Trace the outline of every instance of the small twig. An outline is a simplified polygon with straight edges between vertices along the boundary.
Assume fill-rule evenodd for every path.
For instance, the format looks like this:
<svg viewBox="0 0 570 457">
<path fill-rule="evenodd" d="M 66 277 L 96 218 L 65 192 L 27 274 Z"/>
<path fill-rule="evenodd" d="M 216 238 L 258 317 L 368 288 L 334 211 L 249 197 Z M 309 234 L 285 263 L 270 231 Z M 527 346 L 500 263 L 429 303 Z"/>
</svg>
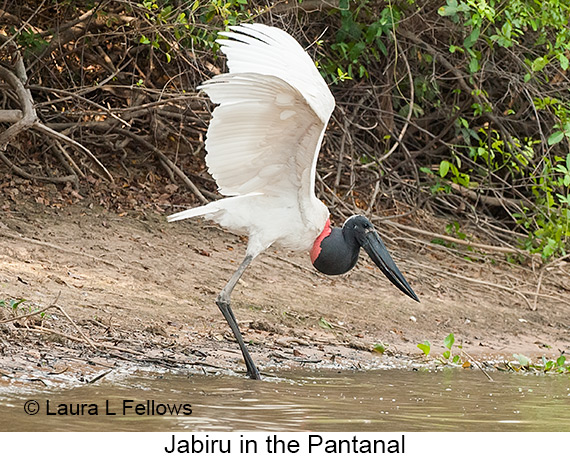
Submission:
<svg viewBox="0 0 570 457">
<path fill-rule="evenodd" d="M 71 323 L 87 343 L 94 349 L 96 349 L 96 347 L 89 337 L 86 336 L 83 332 L 76 324 L 73 320 L 67 313 L 60 305 L 54 304 L 53 306 L 60 310 Z"/>
<path fill-rule="evenodd" d="M 84 341 L 88 343 L 93 349 L 97 349 L 96 348 L 92 341 L 87 337 L 63 308 L 59 305 L 57 303 L 62 292 L 59 292 L 53 303 L 47 306 L 33 312 L 24 315 L 16 316 L 12 318 L 0 321 L 0 324 L 11 322 L 13 321 L 25 319 L 38 314 L 43 313 L 49 309 L 54 308 L 58 309 L 69 321 L 74 327 L 82 337 Z"/>
<path fill-rule="evenodd" d="M 169 159 L 162 151 L 147 140 L 137 135 L 132 132 L 121 129 L 120 133 L 137 141 L 154 152 L 159 158 L 163 162 L 170 167 L 173 171 L 199 199 L 201 203 L 206 204 L 209 202 L 197 187 L 180 168 Z"/>
<path fill-rule="evenodd" d="M 96 376 L 92 379 L 87 382 L 87 384 L 92 384 L 104 377 L 113 371 L 113 369 L 109 369 L 109 370 L 100 374 Z"/>
<path fill-rule="evenodd" d="M 85 342 L 84 338 L 79 338 L 59 331 L 43 327 L 34 326 L 34 327 L 26 329 L 26 330 L 38 333 L 47 333 L 52 334 L 66 338 L 76 342 Z M 135 355 L 144 356 L 144 353 L 126 348 L 124 348 L 106 343 L 93 342 L 95 349 L 104 348 L 110 350 L 117 350 Z"/>
<path fill-rule="evenodd" d="M 55 177 L 51 177 L 32 175 L 13 163 L 0 149 L 0 160 L 6 164 L 9 170 L 13 171 L 16 174 L 26 179 L 48 182 L 57 183 L 73 182 L 77 180 L 77 178 L 75 175 L 69 176 Z"/>
<path fill-rule="evenodd" d="M 528 257 L 529 253 L 516 248 L 487 245 L 481 243 L 477 243 L 467 240 L 462 240 L 449 236 L 435 233 L 414 227 L 408 226 L 387 220 L 381 220 L 381 224 L 388 225 L 401 229 L 405 231 L 443 240 L 485 251 L 490 251 L 524 255 Z"/>
<path fill-rule="evenodd" d="M 14 376 L 12 376 L 1 370 L 0 371 L 0 376 L 2 376 L 12 379 L 14 379 Z"/>
<path fill-rule="evenodd" d="M 59 141 L 55 140 L 54 142 L 56 146 L 71 166 L 71 170 L 74 170 L 77 174 L 83 178 L 85 178 L 85 175 L 68 153 Z"/>
<path fill-rule="evenodd" d="M 488 381 L 494 382 L 494 380 L 482 367 L 477 361 L 462 349 L 461 348 L 461 353 L 465 355 L 471 362 L 474 365 L 480 370 L 481 370 L 484 375 L 490 380 Z"/>
<path fill-rule="evenodd" d="M 55 138 L 70 144 L 85 153 L 99 168 L 103 173 L 108 180 L 113 184 L 114 180 L 112 176 L 105 166 L 96 158 L 90 150 L 81 144 L 69 137 L 61 133 L 56 131 L 45 125 L 41 123 L 35 123 L 33 126 L 34 128 L 47 134 Z"/>
<path fill-rule="evenodd" d="M 414 101 L 414 82 L 409 63 L 406 57 L 405 53 L 402 53 L 402 57 L 406 66 L 408 76 L 409 80 L 410 90 L 410 98 L 408 114 L 406 120 L 406 122 L 401 130 L 396 142 L 392 146 L 389 151 L 377 160 L 377 164 L 382 162 L 392 155 L 392 154 L 397 148 L 401 144 L 410 122 L 413 113 Z M 396 43 L 396 35 L 392 32 L 393 39 Z"/>
<path fill-rule="evenodd" d="M 540 272 L 538 280 L 537 287 L 534 299 L 533 304 L 531 307 L 532 312 L 537 310 L 538 303 L 538 299 L 539 295 L 545 268 L 543 267 Z"/>
<path fill-rule="evenodd" d="M 436 268 L 422 263 L 421 268 L 426 269 L 451 277 L 493 288 L 505 291 L 509 293 L 514 293 L 520 296 L 527 303 L 528 307 L 532 310 L 532 306 L 529 300 L 525 295 L 533 295 L 536 293 L 527 291 L 523 292 L 517 290 L 512 287 L 509 287 L 498 284 L 480 280 L 462 275 L 443 270 L 440 268 Z M 548 295 L 547 298 L 563 301 L 564 303 L 568 302 L 553 295 Z M 543 298 L 543 295 L 539 294 L 537 295 Z"/>
</svg>

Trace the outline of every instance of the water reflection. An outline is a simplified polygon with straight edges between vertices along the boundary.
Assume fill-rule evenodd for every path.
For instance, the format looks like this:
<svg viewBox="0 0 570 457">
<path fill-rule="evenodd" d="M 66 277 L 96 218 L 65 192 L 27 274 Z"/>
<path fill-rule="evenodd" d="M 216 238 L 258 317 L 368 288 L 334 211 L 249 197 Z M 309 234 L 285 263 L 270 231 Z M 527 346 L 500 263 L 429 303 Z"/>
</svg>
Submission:
<svg viewBox="0 0 570 457">
<path fill-rule="evenodd" d="M 279 373 L 263 382 L 254 382 L 238 376 L 206 376 L 195 374 L 162 374 L 144 373 L 121 379 L 106 378 L 93 385 L 65 391 L 31 391 L 17 395 L 0 391 L 0 429 L 4 431 L 49 431 L 53 430 L 108 431 L 170 431 L 174 430 L 207 431 L 255 430 L 262 431 L 570 431 L 570 384 L 567 376 L 521 375 L 494 373 L 495 382 L 490 382 L 479 372 L 456 369 L 435 371 L 387 370 L 347 373 L 308 371 Z M 46 407 L 48 400 L 51 412 L 57 411 L 57 405 L 95 404 L 98 408 L 98 415 L 47 415 Z M 161 414 L 168 406 L 175 407 L 190 404 L 191 414 Z M 37 400 L 40 410 L 36 415 L 26 415 L 24 405 L 31 400 Z"/>
</svg>

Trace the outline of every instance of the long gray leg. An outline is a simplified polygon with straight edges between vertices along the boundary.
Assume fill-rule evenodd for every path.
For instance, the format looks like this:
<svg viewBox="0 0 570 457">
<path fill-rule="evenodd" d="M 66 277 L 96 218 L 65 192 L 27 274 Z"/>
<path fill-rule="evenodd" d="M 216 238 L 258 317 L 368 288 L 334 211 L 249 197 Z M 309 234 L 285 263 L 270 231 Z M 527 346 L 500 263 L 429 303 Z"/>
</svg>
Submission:
<svg viewBox="0 0 570 457">
<path fill-rule="evenodd" d="M 239 345 L 242 352 L 247 369 L 248 376 L 253 379 L 261 379 L 259 372 L 254 363 L 247 349 L 230 305 L 230 299 L 232 291 L 240 278 L 253 259 L 252 255 L 246 255 L 244 260 L 225 286 L 216 299 L 216 303 L 231 328 L 234 335 Z"/>
</svg>

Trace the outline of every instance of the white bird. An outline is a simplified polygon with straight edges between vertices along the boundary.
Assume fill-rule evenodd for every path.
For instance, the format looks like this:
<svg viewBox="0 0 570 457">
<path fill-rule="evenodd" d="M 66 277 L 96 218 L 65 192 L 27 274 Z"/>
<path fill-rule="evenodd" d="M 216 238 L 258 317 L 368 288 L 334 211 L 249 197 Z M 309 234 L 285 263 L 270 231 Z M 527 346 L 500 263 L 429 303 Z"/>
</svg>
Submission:
<svg viewBox="0 0 570 457">
<path fill-rule="evenodd" d="M 227 58 L 229 73 L 218 75 L 199 86 L 218 106 L 214 109 L 205 144 L 208 170 L 217 182 L 219 192 L 226 198 L 169 216 L 170 222 L 198 216 L 202 216 L 236 232 L 249 235 L 245 258 L 219 295 L 216 302 L 231 328 L 240 346 L 250 378 L 260 379 L 259 373 L 246 347 L 230 305 L 230 296 L 240 277 L 254 258 L 273 244 L 295 251 L 309 251 L 314 267 L 326 274 L 341 274 L 351 269 L 356 262 L 360 248 L 364 248 L 388 278 L 401 290 L 415 300 L 419 300 L 396 266 L 371 223 L 362 216 L 351 216 L 341 228 L 330 228 L 328 208 L 315 196 L 316 163 L 327 125 L 335 105 L 334 98 L 311 58 L 294 38 L 280 29 L 260 24 L 241 24 L 218 34 L 227 38 L 217 40 Z"/>
</svg>

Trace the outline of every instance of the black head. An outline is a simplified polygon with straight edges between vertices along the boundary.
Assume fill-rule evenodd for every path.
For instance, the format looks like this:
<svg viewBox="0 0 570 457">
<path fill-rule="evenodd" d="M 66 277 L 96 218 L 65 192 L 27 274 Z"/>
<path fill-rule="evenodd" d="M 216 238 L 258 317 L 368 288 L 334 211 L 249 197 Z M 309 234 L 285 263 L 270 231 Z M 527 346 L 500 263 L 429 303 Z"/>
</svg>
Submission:
<svg viewBox="0 0 570 457">
<path fill-rule="evenodd" d="M 373 261 L 393 284 L 404 293 L 415 300 L 420 301 L 394 262 L 387 249 L 370 221 L 363 216 L 358 215 L 348 218 L 341 229 L 335 228 L 329 229 L 318 238 L 311 252 L 313 264 L 318 270 L 325 274 L 332 275 L 345 273 L 355 266 L 359 253 L 361 247 L 366 251 Z"/>
</svg>

